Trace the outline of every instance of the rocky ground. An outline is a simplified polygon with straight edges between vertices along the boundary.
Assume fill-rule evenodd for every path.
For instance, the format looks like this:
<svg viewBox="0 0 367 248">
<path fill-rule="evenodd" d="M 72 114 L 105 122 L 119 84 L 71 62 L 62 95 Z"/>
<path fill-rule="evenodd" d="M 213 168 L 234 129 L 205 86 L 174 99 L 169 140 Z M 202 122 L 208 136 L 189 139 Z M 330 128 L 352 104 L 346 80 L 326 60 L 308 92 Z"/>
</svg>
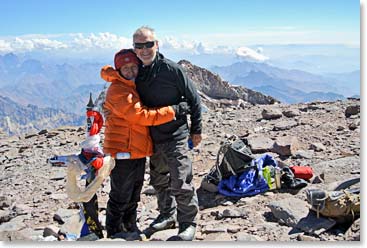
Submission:
<svg viewBox="0 0 367 248">
<path fill-rule="evenodd" d="M 360 220 L 358 219 L 351 225 L 337 225 L 333 220 L 322 218 L 316 220 L 306 201 L 305 189 L 314 188 L 330 188 L 339 181 L 360 176 L 360 100 L 350 99 L 346 101 L 328 102 L 317 102 L 305 104 L 285 105 L 258 105 L 242 104 L 238 107 L 218 107 L 203 113 L 204 132 L 202 144 L 191 152 L 193 161 L 194 181 L 198 193 L 200 209 L 197 230 L 196 241 L 339 241 L 360 239 Z M 53 156 L 78 153 L 80 149 L 79 143 L 85 138 L 84 127 L 61 127 L 53 130 L 44 130 L 38 133 L 14 137 L 8 137 L 0 134 L 0 163 L 2 167 L 0 178 L 1 185 L 0 204 L 0 240 L 57 240 L 56 233 L 67 230 L 70 220 L 76 217 L 78 212 L 78 205 L 67 198 L 65 187 L 66 167 L 53 167 L 45 161 Z M 315 176 L 309 182 L 307 187 L 297 191 L 288 189 L 272 190 L 252 197 L 232 198 L 209 192 L 200 187 L 203 178 L 215 162 L 220 143 L 233 134 L 245 136 L 257 156 L 267 153 L 275 157 L 281 165 L 308 165 L 313 168 Z M 143 230 L 158 214 L 154 191 L 149 184 L 149 174 L 147 170 L 139 211 L 139 225 Z M 108 178 L 98 192 L 100 219 L 104 225 L 106 205 L 110 188 Z M 177 233 L 177 228 L 154 234 L 150 240 L 164 240 Z"/>
</svg>

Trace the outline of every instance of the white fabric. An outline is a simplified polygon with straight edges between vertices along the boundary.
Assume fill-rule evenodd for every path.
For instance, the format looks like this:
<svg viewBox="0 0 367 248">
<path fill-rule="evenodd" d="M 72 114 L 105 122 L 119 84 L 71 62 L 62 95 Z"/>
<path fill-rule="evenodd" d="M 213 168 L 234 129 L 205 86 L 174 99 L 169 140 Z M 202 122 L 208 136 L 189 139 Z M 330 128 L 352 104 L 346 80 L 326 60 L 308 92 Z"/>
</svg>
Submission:
<svg viewBox="0 0 367 248">
<path fill-rule="evenodd" d="M 77 177 L 78 179 L 83 172 L 84 164 L 80 161 L 79 156 L 73 155 L 68 157 L 68 166 L 67 177 L 66 190 L 69 198 L 76 202 L 87 202 L 91 199 L 103 182 L 105 178 L 109 176 L 111 171 L 115 165 L 115 160 L 110 156 L 105 156 L 103 162 L 103 166 L 99 169 L 97 174 L 95 178 L 84 190 L 80 189 L 77 183 Z"/>
</svg>

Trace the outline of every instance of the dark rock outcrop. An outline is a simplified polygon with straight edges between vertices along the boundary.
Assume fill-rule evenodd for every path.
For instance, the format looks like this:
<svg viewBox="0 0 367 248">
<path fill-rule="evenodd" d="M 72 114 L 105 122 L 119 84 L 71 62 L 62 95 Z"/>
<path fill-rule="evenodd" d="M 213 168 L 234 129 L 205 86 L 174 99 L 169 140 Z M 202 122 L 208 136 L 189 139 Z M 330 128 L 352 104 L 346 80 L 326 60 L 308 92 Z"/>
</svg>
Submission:
<svg viewBox="0 0 367 248">
<path fill-rule="evenodd" d="M 178 62 L 185 70 L 188 76 L 195 84 L 195 85 L 200 92 L 211 98 L 217 100 L 213 102 L 224 105 L 239 105 L 241 102 L 241 100 L 253 104 L 272 104 L 278 101 L 271 97 L 249 89 L 239 86 L 233 86 L 228 82 L 222 80 L 220 76 L 211 72 L 210 71 L 192 64 L 188 61 L 182 60 Z M 211 100 L 204 98 L 204 103 Z"/>
</svg>

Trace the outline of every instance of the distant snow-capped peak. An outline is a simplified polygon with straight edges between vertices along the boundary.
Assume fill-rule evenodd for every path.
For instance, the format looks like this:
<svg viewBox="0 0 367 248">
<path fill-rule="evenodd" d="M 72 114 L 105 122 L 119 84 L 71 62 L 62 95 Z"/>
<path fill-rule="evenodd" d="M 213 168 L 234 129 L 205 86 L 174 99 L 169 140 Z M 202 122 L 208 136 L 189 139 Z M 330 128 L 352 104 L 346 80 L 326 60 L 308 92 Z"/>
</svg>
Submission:
<svg viewBox="0 0 367 248">
<path fill-rule="evenodd" d="M 247 47 L 239 47 L 236 52 L 236 55 L 240 58 L 248 59 L 258 61 L 263 62 L 269 59 L 269 57 L 267 57 L 261 54 L 262 50 L 261 48 L 258 48 L 257 51 Z"/>
</svg>

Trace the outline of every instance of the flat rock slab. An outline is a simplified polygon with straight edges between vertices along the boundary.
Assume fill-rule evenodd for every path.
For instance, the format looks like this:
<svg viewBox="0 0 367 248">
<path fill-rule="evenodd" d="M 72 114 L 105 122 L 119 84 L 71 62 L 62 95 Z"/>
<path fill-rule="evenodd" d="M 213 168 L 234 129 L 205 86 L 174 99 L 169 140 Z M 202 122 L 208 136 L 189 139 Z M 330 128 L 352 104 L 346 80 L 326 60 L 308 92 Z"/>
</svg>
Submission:
<svg viewBox="0 0 367 248">
<path fill-rule="evenodd" d="M 316 216 L 313 212 L 309 210 L 309 205 L 305 201 L 298 199 L 282 199 L 284 200 L 269 203 L 268 207 L 271 209 L 272 213 L 279 223 L 285 224 L 291 227 L 299 229 L 305 232 L 318 235 L 324 232 L 333 227 L 337 223 L 331 219 L 327 219 L 322 217 L 318 218 Z"/>
<path fill-rule="evenodd" d="M 300 220 L 295 227 L 307 233 L 319 235 L 333 227 L 336 223 L 337 222 L 331 219 L 321 217 L 317 218 L 316 214 L 310 211 L 308 215 Z"/>
<path fill-rule="evenodd" d="M 264 240 L 257 236 L 249 234 L 246 232 L 238 232 L 240 233 L 236 233 L 235 238 L 236 236 L 236 241 L 249 242 L 264 241 Z"/>
<path fill-rule="evenodd" d="M 249 144 L 253 153 L 260 153 L 270 151 L 273 146 L 274 142 L 273 140 L 268 137 L 260 135 L 256 135 L 258 136 L 251 136 L 247 138 Z"/>
<path fill-rule="evenodd" d="M 347 156 L 349 157 L 345 157 L 332 160 L 324 161 L 311 166 L 314 168 L 315 174 L 320 174 L 318 173 L 324 172 L 325 176 L 325 181 L 326 183 L 330 183 L 338 181 L 342 179 L 349 179 L 347 178 L 341 178 L 338 173 L 351 174 L 352 171 L 359 170 L 361 166 L 361 160 L 359 156 Z M 356 177 L 351 175 L 350 178 Z"/>
<path fill-rule="evenodd" d="M 178 233 L 178 228 L 174 229 L 170 229 L 157 232 L 152 235 L 149 240 L 152 241 L 165 241 L 172 236 L 179 234 Z"/>
</svg>

